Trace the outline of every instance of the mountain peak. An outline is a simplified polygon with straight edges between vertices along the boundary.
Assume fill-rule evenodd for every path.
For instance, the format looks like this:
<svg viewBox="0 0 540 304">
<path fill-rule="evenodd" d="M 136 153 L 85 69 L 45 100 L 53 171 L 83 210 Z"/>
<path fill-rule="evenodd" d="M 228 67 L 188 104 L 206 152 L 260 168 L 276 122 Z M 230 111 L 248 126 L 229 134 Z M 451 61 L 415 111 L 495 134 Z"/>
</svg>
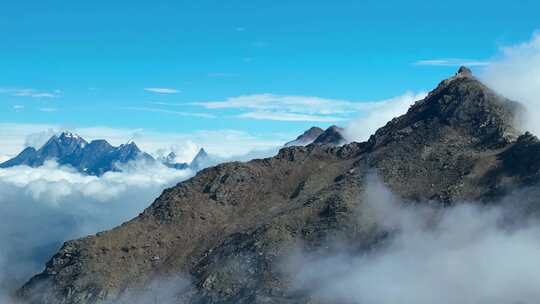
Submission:
<svg viewBox="0 0 540 304">
<path fill-rule="evenodd" d="M 201 169 L 207 166 L 209 161 L 209 158 L 207 152 L 203 149 L 205 148 L 200 148 L 198 152 L 190 164 L 190 167 L 196 171 Z"/>
<path fill-rule="evenodd" d="M 472 71 L 468 68 L 464 66 L 461 66 L 458 70 L 455 76 L 458 77 L 471 77 L 473 76 Z"/>
<path fill-rule="evenodd" d="M 139 151 L 139 149 L 135 142 L 130 140 L 125 144 L 120 145 L 120 148 L 126 150 L 130 150 Z"/>
<path fill-rule="evenodd" d="M 380 129 L 370 138 L 371 142 L 376 141 L 378 145 L 393 138 L 400 138 L 421 126 L 430 126 L 430 128 L 442 128 L 451 127 L 462 134 L 466 134 L 473 137 L 471 139 L 483 144 L 496 145 L 517 139 L 519 132 L 515 126 L 516 121 L 524 110 L 522 105 L 498 94 L 473 77 L 471 71 L 465 67 L 461 67 L 455 75 L 443 81 L 423 99 L 418 101 L 410 107 L 407 113 L 390 121 L 387 125 Z"/>
<path fill-rule="evenodd" d="M 319 136 L 324 132 L 324 130 L 318 127 L 311 127 L 302 134 L 298 136 L 295 140 L 288 142 L 284 145 L 287 147 L 292 146 L 302 146 L 307 145 L 311 143 Z"/>
<path fill-rule="evenodd" d="M 69 131 L 64 131 L 60 133 L 58 137 L 61 138 L 81 138 L 80 136 L 76 134 Z"/>
<path fill-rule="evenodd" d="M 321 134 L 317 137 L 313 143 L 316 144 L 321 144 L 340 145 L 344 144 L 346 141 L 342 134 L 343 132 L 343 128 L 341 128 L 335 125 L 333 125 L 328 128 Z"/>
<path fill-rule="evenodd" d="M 204 148 L 200 148 L 198 152 L 194 158 L 194 160 L 207 157 L 208 155 Z"/>
</svg>

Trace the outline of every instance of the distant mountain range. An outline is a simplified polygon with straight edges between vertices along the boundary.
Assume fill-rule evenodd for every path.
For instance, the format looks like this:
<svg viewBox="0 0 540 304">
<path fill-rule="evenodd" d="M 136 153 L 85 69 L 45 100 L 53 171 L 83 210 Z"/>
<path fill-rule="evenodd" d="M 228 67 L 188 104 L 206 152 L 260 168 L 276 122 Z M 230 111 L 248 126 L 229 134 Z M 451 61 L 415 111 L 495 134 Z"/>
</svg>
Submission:
<svg viewBox="0 0 540 304">
<path fill-rule="evenodd" d="M 25 148 L 22 152 L 15 157 L 5 162 L 0 164 L 0 168 L 6 168 L 23 165 L 34 167 L 42 166 L 47 160 L 54 160 L 61 165 L 68 165 L 74 168 L 83 174 L 99 176 L 110 171 L 119 171 L 119 165 L 127 163 L 134 160 L 143 160 L 149 162 L 161 161 L 166 166 L 177 169 L 190 169 L 197 170 L 202 169 L 204 165 L 208 163 L 208 155 L 202 148 L 191 163 L 174 163 L 175 156 L 173 152 L 163 159 L 156 160 L 151 155 L 140 150 L 136 144 L 132 142 L 115 147 L 110 144 L 105 140 L 94 140 L 89 143 L 84 139 L 76 134 L 69 132 L 64 132 L 60 134 L 52 136 L 41 148 L 37 149 L 30 147 Z"/>
<path fill-rule="evenodd" d="M 0 164 L 0 168 L 6 168 L 23 165 L 33 167 L 39 167 L 49 160 L 55 160 L 58 164 L 70 166 L 83 174 L 100 176 L 109 171 L 120 171 L 120 165 L 136 160 L 142 160 L 148 162 L 160 162 L 168 167 L 180 170 L 189 169 L 197 171 L 220 162 L 216 159 L 212 159 L 202 147 L 191 162 L 176 162 L 176 155 L 173 151 L 166 156 L 155 158 L 139 149 L 135 142 L 131 142 L 116 147 L 111 145 L 105 140 L 95 140 L 88 142 L 77 134 L 66 131 L 51 137 L 41 148 L 27 147 L 15 157 Z M 285 144 L 286 147 L 295 146 L 303 146 L 311 144 L 324 145 L 343 145 L 346 141 L 342 134 L 344 130 L 336 126 L 332 126 L 325 130 L 318 127 L 312 127 L 294 140 Z"/>
</svg>

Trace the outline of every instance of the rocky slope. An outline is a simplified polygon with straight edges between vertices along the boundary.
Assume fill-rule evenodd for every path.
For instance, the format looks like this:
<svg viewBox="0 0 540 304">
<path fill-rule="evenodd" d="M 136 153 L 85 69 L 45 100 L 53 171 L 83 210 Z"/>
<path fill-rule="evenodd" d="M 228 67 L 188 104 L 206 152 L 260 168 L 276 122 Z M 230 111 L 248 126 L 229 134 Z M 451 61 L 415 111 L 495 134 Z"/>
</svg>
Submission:
<svg viewBox="0 0 540 304">
<path fill-rule="evenodd" d="M 519 104 L 499 96 L 472 76 L 469 70 L 462 68 L 456 75 L 444 81 L 423 100 L 416 102 L 406 114 L 394 119 L 378 131 L 366 142 L 340 146 L 320 145 L 284 148 L 275 157 L 242 163 L 229 163 L 202 170 L 193 178 L 167 190 L 138 217 L 112 230 L 66 243 L 48 263 L 44 271 L 30 280 L 19 292 L 20 298 L 32 303 L 100 303 L 115 298 L 128 288 L 142 286 L 154 278 L 180 272 L 191 277 L 193 285 L 179 297 L 186 303 L 317 303 L 307 293 L 289 288 L 291 279 L 278 265 L 300 244 L 309 250 L 319 250 L 328 239 L 338 239 L 354 245 L 359 250 L 372 247 L 385 235 L 368 216 L 357 213 L 366 176 L 375 171 L 392 190 L 404 199 L 420 202 L 430 201 L 445 205 L 464 199 L 495 200 L 513 187 L 538 183 L 540 167 L 540 140 L 529 134 L 520 135 L 513 125 L 521 110 Z"/>
</svg>

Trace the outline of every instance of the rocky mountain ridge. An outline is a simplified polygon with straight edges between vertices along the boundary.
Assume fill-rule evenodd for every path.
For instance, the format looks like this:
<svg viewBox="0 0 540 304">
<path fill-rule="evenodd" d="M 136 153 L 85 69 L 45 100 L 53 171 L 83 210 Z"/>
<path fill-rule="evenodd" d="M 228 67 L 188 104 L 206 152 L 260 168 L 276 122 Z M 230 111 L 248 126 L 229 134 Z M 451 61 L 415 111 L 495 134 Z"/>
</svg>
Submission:
<svg viewBox="0 0 540 304">
<path fill-rule="evenodd" d="M 279 263 L 300 245 L 307 250 L 332 250 L 323 246 L 328 240 L 340 240 L 360 251 L 375 247 L 389 232 L 378 226 L 368 214 L 358 213 L 364 203 L 362 197 L 367 176 L 375 171 L 395 194 L 407 201 L 447 206 L 463 200 L 496 202 L 499 197 L 517 187 L 537 184 L 540 177 L 540 140 L 528 133 L 523 134 L 514 126 L 523 108 L 519 104 L 498 95 L 476 79 L 468 69 L 462 67 L 456 75 L 444 81 L 424 99 L 416 102 L 405 114 L 392 120 L 373 134 L 367 142 L 346 144 L 341 146 L 315 144 L 282 148 L 275 157 L 250 161 L 246 163 L 232 162 L 201 170 L 195 177 L 166 190 L 138 217 L 111 230 L 81 239 L 67 242 L 47 264 L 44 271 L 30 280 L 19 292 L 19 297 L 30 303 L 94 304 L 116 299 L 127 290 L 143 286 L 154 278 L 181 273 L 191 278 L 192 285 L 177 296 L 180 303 L 320 303 L 306 291 L 291 288 L 291 276 L 279 267 Z"/>
</svg>

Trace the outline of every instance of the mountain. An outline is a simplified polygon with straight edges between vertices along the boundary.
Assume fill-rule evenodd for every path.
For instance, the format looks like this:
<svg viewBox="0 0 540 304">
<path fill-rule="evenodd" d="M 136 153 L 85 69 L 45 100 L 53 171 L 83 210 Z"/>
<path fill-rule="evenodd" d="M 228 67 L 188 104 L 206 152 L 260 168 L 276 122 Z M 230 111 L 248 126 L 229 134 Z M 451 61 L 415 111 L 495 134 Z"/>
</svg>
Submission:
<svg viewBox="0 0 540 304">
<path fill-rule="evenodd" d="M 92 175 L 101 175 L 109 171 L 118 171 L 117 165 L 126 163 L 136 159 L 144 159 L 148 161 L 155 161 L 150 155 L 141 151 L 134 142 L 122 145 L 118 147 L 114 147 L 104 140 L 95 140 L 89 143 L 78 135 L 68 132 L 64 132 L 60 134 L 52 136 L 41 148 L 37 150 L 31 147 L 26 148 L 17 156 L 1 164 L 0 168 L 6 168 L 21 165 L 26 165 L 32 167 L 38 167 L 43 165 L 46 160 L 55 160 L 61 165 L 68 165 L 76 169 L 82 173 Z"/>
<path fill-rule="evenodd" d="M 190 164 L 190 168 L 195 171 L 198 171 L 208 166 L 210 161 L 209 155 L 207 153 L 203 148 L 201 148 L 196 155 Z"/>
<path fill-rule="evenodd" d="M 310 144 L 317 139 L 317 137 L 321 135 L 324 131 L 324 130 L 318 127 L 311 127 L 311 128 L 307 130 L 302 134 L 296 138 L 296 139 L 285 144 L 285 147 L 296 146 L 304 146 Z"/>
<path fill-rule="evenodd" d="M 198 152 L 190 163 L 176 163 L 176 155 L 174 152 L 170 152 L 166 157 L 159 158 L 158 160 L 168 167 L 178 169 L 190 169 L 196 171 L 198 171 L 208 166 L 212 161 L 207 153 L 204 148 L 200 148 Z"/>
<path fill-rule="evenodd" d="M 180 170 L 188 169 L 190 164 L 186 163 L 177 163 L 176 160 L 177 155 L 173 152 L 170 152 L 167 156 L 158 158 L 158 162 L 159 161 L 166 166 L 170 168 L 172 168 Z"/>
<path fill-rule="evenodd" d="M 334 125 L 328 128 L 316 138 L 313 142 L 315 144 L 325 144 L 334 145 L 338 146 L 344 144 L 346 141 L 342 134 L 343 134 L 343 129 Z"/>
<path fill-rule="evenodd" d="M 364 203 L 365 181 L 372 172 L 377 172 L 381 179 L 395 194 L 407 201 L 445 206 L 461 201 L 494 202 L 516 187 L 537 184 L 540 180 L 540 140 L 528 133 L 522 134 L 513 126 L 523 109 L 519 104 L 500 96 L 477 80 L 467 68 L 461 68 L 457 74 L 441 82 L 425 99 L 417 101 L 405 114 L 392 120 L 373 134 L 368 141 L 340 146 L 324 145 L 295 146 L 281 149 L 275 157 L 250 161 L 246 163 L 232 162 L 205 169 L 192 178 L 166 190 L 139 216 L 111 230 L 77 240 L 66 242 L 47 264 L 43 272 L 34 277 L 19 290 L 19 297 L 33 303 L 51 304 L 56 303 L 73 304 L 102 303 L 115 298 L 129 288 L 137 290 L 154 278 L 179 273 L 190 275 L 193 285 L 179 296 L 187 303 L 315 303 L 308 294 L 290 288 L 292 278 L 278 266 L 300 243 L 310 252 L 332 249 L 322 246 L 328 240 L 340 240 L 361 252 L 371 249 L 392 232 L 379 225 L 367 215 L 359 218 L 357 211 Z"/>
<path fill-rule="evenodd" d="M 296 138 L 296 139 L 285 144 L 285 147 L 300 146 L 305 146 L 310 144 L 325 145 L 333 145 L 338 146 L 347 142 L 343 135 L 343 128 L 338 127 L 334 125 L 324 130 L 317 127 L 312 127 Z"/>
</svg>

